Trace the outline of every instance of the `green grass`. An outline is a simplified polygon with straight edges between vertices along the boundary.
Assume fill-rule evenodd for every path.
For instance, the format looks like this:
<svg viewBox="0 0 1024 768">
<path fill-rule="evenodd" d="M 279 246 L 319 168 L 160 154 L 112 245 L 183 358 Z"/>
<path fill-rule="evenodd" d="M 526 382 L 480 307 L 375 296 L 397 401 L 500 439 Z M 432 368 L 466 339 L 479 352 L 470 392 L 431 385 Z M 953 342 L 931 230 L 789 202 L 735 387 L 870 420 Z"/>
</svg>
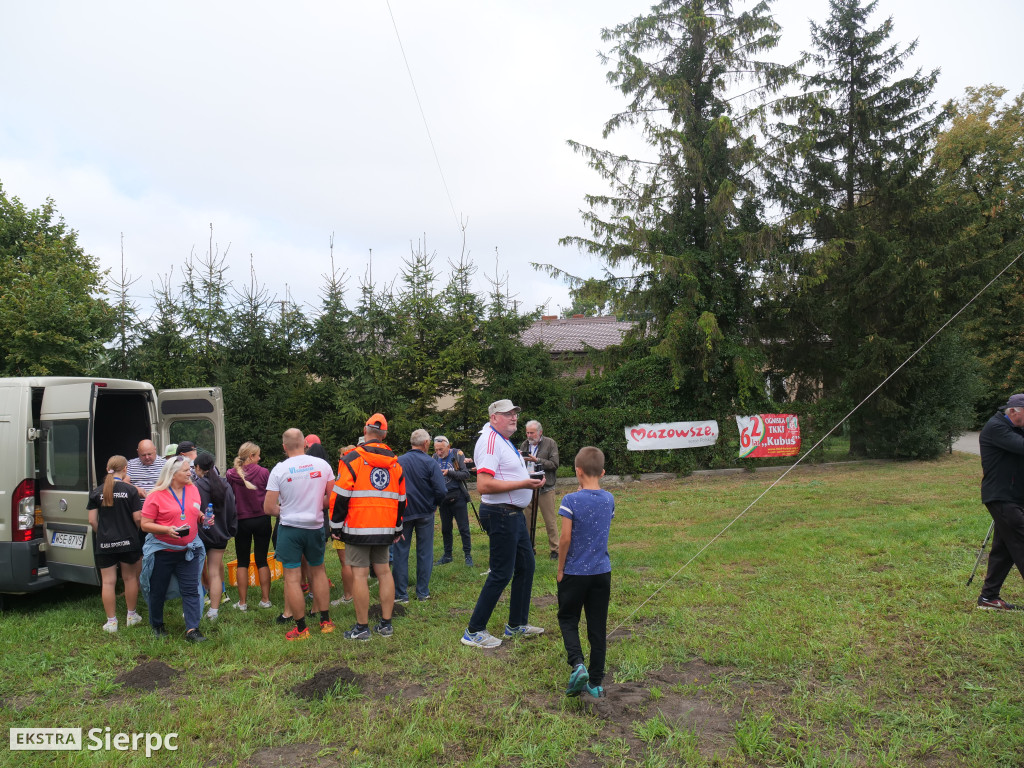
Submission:
<svg viewBox="0 0 1024 768">
<path fill-rule="evenodd" d="M 772 471 L 615 487 L 617 513 L 612 532 L 613 592 L 609 624 L 630 636 L 609 646 L 609 699 L 597 707 L 561 695 L 569 673 L 555 619 L 553 563 L 538 560 L 531 622 L 547 627 L 547 635 L 487 653 L 458 644 L 486 570 L 486 536 L 474 529 L 475 569 L 455 564 L 434 568 L 430 603 L 412 603 L 392 639 L 350 644 L 339 633 L 287 644 L 270 611 L 223 609 L 219 624 L 202 623 L 212 641 L 196 648 L 182 642 L 179 602 L 167 605 L 172 639 L 154 641 L 144 625 L 105 636 L 98 591 L 72 585 L 43 595 L 10 598 L 0 622 L 0 720 L 12 727 L 111 727 L 112 732 L 180 732 L 178 752 L 118 754 L 119 765 L 269 765 L 273 749 L 283 765 L 656 766 L 1020 766 L 1024 755 L 1024 614 L 997 614 L 973 609 L 985 568 L 970 589 L 964 586 L 990 519 L 978 500 L 979 461 L 958 454 L 932 463 L 876 464 L 798 468 L 686 569 L 679 568 L 772 482 Z M 170 689 L 144 694 L 113 682 L 118 674 L 154 658 L 184 672 Z M 290 690 L 320 669 L 346 666 L 363 678 L 321 701 L 300 700 Z M 111 752 L 14 753 L 3 750 L 0 763 L 30 765 L 109 765 Z M 1024 602 L 1021 577 L 1013 570 L 1002 593 L 1009 601 Z M 352 624 L 350 607 L 331 611 L 340 628 Z M 499 632 L 508 606 L 501 602 L 489 629 Z M 329 574 L 340 585 L 336 560 L 328 559 Z M 273 601 L 281 605 L 281 582 L 274 582 Z"/>
</svg>

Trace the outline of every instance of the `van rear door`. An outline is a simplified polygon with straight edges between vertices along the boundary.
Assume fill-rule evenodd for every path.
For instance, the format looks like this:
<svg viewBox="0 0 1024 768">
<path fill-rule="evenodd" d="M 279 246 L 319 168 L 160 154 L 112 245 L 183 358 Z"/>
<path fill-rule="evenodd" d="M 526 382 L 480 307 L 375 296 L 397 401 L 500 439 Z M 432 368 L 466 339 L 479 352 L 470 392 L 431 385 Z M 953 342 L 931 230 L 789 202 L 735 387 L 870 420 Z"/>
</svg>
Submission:
<svg viewBox="0 0 1024 768">
<path fill-rule="evenodd" d="M 200 451 L 205 451 L 213 454 L 221 473 L 225 473 L 226 444 L 224 428 L 224 412 L 221 388 L 217 387 L 159 390 L 158 395 L 158 428 L 162 447 L 187 441 L 193 442 Z"/>
<path fill-rule="evenodd" d="M 100 581 L 93 557 L 92 530 L 88 523 L 87 501 L 90 489 L 95 487 L 93 447 L 93 416 L 95 409 L 97 384 L 90 381 L 47 386 L 43 392 L 40 420 L 43 444 L 42 456 L 43 470 L 38 473 L 40 503 L 45 529 L 46 560 L 52 577 L 63 580 L 98 585 Z"/>
</svg>

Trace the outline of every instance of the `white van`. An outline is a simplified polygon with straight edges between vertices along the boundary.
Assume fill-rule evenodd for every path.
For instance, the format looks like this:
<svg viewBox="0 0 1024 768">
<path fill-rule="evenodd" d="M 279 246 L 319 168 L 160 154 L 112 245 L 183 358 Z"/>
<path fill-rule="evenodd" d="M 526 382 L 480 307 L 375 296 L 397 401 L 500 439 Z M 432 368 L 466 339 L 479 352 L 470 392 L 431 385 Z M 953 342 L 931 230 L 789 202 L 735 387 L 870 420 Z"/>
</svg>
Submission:
<svg viewBox="0 0 1024 768">
<path fill-rule="evenodd" d="M 221 388 L 163 390 L 158 393 L 151 384 L 135 381 L 79 377 L 0 378 L 0 593 L 30 593 L 67 581 L 100 585 L 93 553 L 93 531 L 89 525 L 86 506 L 90 490 L 103 481 L 109 456 L 120 454 L 129 459 L 136 457 L 138 442 L 150 438 L 160 450 L 167 444 L 189 440 L 214 455 L 222 473 L 225 469 L 225 440 Z"/>
</svg>

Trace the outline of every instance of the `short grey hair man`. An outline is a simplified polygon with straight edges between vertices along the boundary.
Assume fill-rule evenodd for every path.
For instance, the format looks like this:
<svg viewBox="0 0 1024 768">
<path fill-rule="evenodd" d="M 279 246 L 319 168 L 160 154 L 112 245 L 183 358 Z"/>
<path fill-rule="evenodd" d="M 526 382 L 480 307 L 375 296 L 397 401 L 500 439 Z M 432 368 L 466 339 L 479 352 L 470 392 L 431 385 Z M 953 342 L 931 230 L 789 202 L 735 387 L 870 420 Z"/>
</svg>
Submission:
<svg viewBox="0 0 1024 768">
<path fill-rule="evenodd" d="M 429 432 L 426 430 L 421 428 L 413 431 L 410 440 L 411 447 L 416 448 L 425 449 L 423 444 L 429 444 L 431 439 Z"/>
<path fill-rule="evenodd" d="M 541 436 L 543 433 L 543 428 L 540 422 L 536 420 L 531 420 L 526 423 L 525 428 L 528 430 L 535 429 Z"/>
</svg>

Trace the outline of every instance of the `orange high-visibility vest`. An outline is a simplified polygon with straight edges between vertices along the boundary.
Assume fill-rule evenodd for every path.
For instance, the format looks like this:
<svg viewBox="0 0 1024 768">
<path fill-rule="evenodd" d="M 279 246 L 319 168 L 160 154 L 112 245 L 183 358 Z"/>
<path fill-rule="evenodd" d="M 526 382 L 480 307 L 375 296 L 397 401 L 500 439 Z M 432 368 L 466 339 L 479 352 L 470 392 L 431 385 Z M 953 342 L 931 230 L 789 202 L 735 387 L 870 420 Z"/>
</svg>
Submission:
<svg viewBox="0 0 1024 768">
<path fill-rule="evenodd" d="M 339 463 L 337 478 L 330 501 L 332 531 L 340 533 L 341 539 L 347 543 L 366 546 L 390 544 L 402 529 L 406 498 L 403 472 L 393 452 L 384 443 L 367 443 L 343 457 Z"/>
</svg>

